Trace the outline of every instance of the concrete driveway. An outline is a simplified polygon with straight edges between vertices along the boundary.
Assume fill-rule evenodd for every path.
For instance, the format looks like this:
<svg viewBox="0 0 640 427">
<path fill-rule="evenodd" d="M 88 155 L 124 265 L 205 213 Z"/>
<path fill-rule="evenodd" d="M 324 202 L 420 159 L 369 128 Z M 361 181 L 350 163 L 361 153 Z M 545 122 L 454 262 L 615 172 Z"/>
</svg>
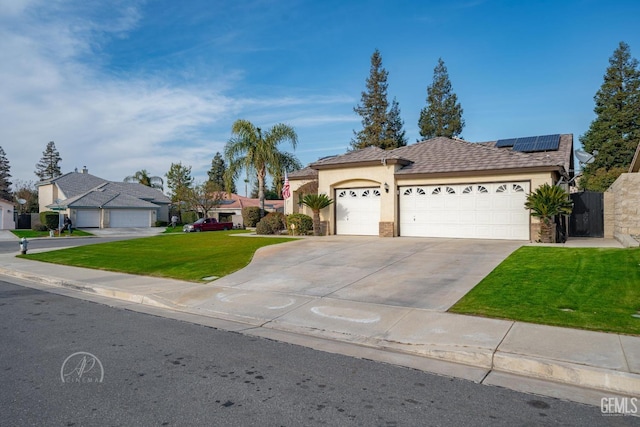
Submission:
<svg viewBox="0 0 640 427">
<path fill-rule="evenodd" d="M 528 242 L 520 241 L 419 238 L 392 238 L 341 236 L 328 236 L 322 238 L 304 239 L 288 244 L 263 248 L 258 252 L 249 266 L 238 272 L 217 280 L 214 285 L 254 291 L 278 292 L 313 297 L 327 297 L 340 300 L 416 308 L 445 312 L 511 253 Z"/>
</svg>

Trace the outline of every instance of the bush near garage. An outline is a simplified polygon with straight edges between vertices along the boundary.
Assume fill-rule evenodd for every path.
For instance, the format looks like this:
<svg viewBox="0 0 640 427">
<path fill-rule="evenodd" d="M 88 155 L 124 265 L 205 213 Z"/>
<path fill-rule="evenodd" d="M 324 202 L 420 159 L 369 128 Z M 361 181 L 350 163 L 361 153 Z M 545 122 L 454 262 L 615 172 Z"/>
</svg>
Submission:
<svg viewBox="0 0 640 427">
<path fill-rule="evenodd" d="M 194 222 L 198 220 L 199 219 L 197 213 L 193 211 L 186 211 L 188 212 L 183 212 L 181 215 L 182 222 L 185 224 L 189 224 Z"/>
<path fill-rule="evenodd" d="M 40 213 L 40 222 L 46 226 L 48 230 L 53 230 L 59 228 L 59 213 L 52 211 L 46 211 Z"/>
<path fill-rule="evenodd" d="M 285 229 L 286 225 L 285 218 L 284 214 L 277 212 L 273 212 L 268 214 L 257 223 L 256 228 L 256 234 L 280 234 L 281 231 Z"/>
<path fill-rule="evenodd" d="M 31 229 L 34 231 L 40 231 L 40 232 L 44 231 L 48 231 L 48 227 L 46 225 L 42 224 L 34 224 Z"/>
<path fill-rule="evenodd" d="M 311 217 L 307 215 L 299 213 L 289 214 L 286 218 L 288 234 L 303 235 L 307 235 L 311 234 L 313 227 L 313 221 Z M 290 225 L 295 224 L 295 229 L 293 232 Z"/>
<path fill-rule="evenodd" d="M 260 207 L 244 207 L 242 211 L 243 222 L 245 227 L 255 227 L 260 220 Z"/>
</svg>

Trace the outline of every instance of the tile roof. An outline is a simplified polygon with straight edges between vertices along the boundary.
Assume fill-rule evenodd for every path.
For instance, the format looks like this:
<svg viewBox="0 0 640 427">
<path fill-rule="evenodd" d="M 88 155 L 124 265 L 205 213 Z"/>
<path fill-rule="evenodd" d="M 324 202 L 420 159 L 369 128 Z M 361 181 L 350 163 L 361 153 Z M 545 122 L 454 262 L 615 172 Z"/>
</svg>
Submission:
<svg viewBox="0 0 640 427">
<path fill-rule="evenodd" d="M 318 177 L 318 171 L 308 166 L 304 168 L 299 170 L 288 173 L 288 175 L 289 179 L 293 180 L 308 179 L 313 179 Z"/>
<path fill-rule="evenodd" d="M 260 205 L 259 199 L 255 198 L 251 198 L 245 197 L 232 193 L 229 198 L 224 199 L 219 207 L 219 208 L 234 209 L 241 209 L 245 207 L 259 207 Z M 270 209 L 274 210 L 283 209 L 284 205 L 284 200 L 265 200 L 265 210 Z"/>
<path fill-rule="evenodd" d="M 326 166 L 344 165 L 348 164 L 363 163 L 380 163 L 383 161 L 399 161 L 403 160 L 402 157 L 395 154 L 395 150 L 384 150 L 378 147 L 371 146 L 360 150 L 351 151 L 344 154 L 321 159 L 311 164 L 310 167 L 316 169 L 321 169 Z"/>
<path fill-rule="evenodd" d="M 392 161 L 404 166 L 396 172 L 397 175 L 446 173 L 538 168 L 563 168 L 566 173 L 573 169 L 573 134 L 568 134 L 561 135 L 559 149 L 554 151 L 528 153 L 513 151 L 510 147 L 502 148 L 495 147 L 496 141 L 477 143 L 468 142 L 460 139 L 451 139 L 443 137 L 438 137 L 388 151 L 375 147 L 371 147 L 320 160 L 310 165 L 311 168 L 318 169 L 354 166 L 375 162 Z"/>
<path fill-rule="evenodd" d="M 58 177 L 40 182 L 38 185 L 43 185 L 52 183 L 58 186 L 59 189 L 63 192 L 64 196 L 68 198 L 73 197 L 90 190 L 109 181 L 87 173 L 70 172 Z"/>
</svg>

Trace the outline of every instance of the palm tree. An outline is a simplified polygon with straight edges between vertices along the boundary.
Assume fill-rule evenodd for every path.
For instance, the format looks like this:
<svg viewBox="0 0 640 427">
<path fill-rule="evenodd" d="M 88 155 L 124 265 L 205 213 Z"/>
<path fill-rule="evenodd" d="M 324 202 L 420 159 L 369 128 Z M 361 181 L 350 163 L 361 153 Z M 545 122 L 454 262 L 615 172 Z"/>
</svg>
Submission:
<svg viewBox="0 0 640 427">
<path fill-rule="evenodd" d="M 568 215 L 572 213 L 573 203 L 569 199 L 567 194 L 561 187 L 555 186 L 551 186 L 547 182 L 526 197 L 525 208 L 531 210 L 531 215 L 540 218 L 541 222 L 540 237 L 540 241 L 544 243 L 554 243 L 552 236 L 555 225 L 554 218 L 558 215 Z"/>
<path fill-rule="evenodd" d="M 302 198 L 301 203 L 309 207 L 313 212 L 313 228 L 314 236 L 320 236 L 320 210 L 321 210 L 331 205 L 334 201 L 324 194 L 307 194 Z"/>
<path fill-rule="evenodd" d="M 131 176 L 127 176 L 123 181 L 126 182 L 139 183 L 143 185 L 158 189 L 162 192 L 164 182 L 162 178 L 158 176 L 150 176 L 146 169 L 142 169 Z"/>
<path fill-rule="evenodd" d="M 297 143 L 297 134 L 293 128 L 284 124 L 277 124 L 264 132 L 247 120 L 240 119 L 232 124 L 232 137 L 225 146 L 225 156 L 228 163 L 227 175 L 227 182 L 235 180 L 242 169 L 255 171 L 257 177 L 258 185 L 258 197 L 260 202 L 261 216 L 264 212 L 265 186 L 265 179 L 267 172 L 271 173 L 282 168 L 281 162 L 282 154 L 278 149 L 278 145 L 282 142 L 288 141 L 295 150 Z"/>
</svg>

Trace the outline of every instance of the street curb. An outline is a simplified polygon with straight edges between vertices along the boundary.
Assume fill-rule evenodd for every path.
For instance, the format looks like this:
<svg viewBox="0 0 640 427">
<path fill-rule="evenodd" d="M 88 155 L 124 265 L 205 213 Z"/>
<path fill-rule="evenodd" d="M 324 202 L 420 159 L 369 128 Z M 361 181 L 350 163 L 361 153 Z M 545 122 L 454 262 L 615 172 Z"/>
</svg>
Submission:
<svg viewBox="0 0 640 427">
<path fill-rule="evenodd" d="M 139 295 L 121 291 L 89 285 L 83 282 L 75 281 L 53 277 L 44 277 L 28 273 L 11 270 L 0 267 L 0 275 L 3 275 L 56 287 L 66 288 L 82 292 L 126 301 L 155 307 L 175 310 L 176 308 L 144 295 Z"/>
<path fill-rule="evenodd" d="M 82 282 L 42 276 L 0 267 L 0 275 L 17 278 L 55 287 L 59 287 L 148 306 L 182 312 L 188 314 L 244 323 L 250 326 L 357 345 L 365 347 L 460 364 L 470 367 L 517 375 L 523 377 L 576 386 L 604 392 L 610 392 L 635 397 L 640 396 L 640 374 L 573 363 L 514 353 L 504 352 L 499 349 L 466 346 L 417 344 L 404 342 L 389 341 L 381 337 L 374 337 L 302 326 L 275 320 L 260 320 L 225 312 L 203 311 L 182 306 L 160 298 L 156 299 L 146 296 L 92 285 Z"/>
</svg>

